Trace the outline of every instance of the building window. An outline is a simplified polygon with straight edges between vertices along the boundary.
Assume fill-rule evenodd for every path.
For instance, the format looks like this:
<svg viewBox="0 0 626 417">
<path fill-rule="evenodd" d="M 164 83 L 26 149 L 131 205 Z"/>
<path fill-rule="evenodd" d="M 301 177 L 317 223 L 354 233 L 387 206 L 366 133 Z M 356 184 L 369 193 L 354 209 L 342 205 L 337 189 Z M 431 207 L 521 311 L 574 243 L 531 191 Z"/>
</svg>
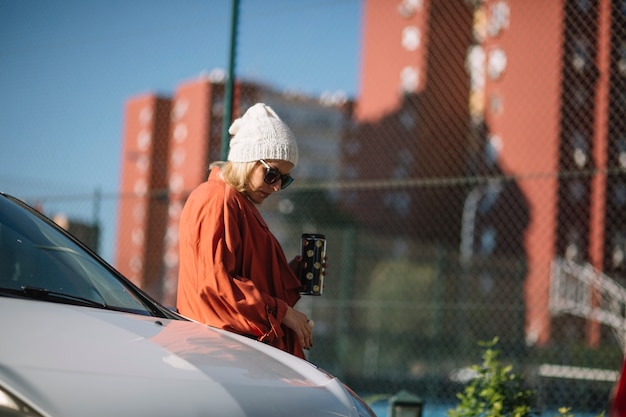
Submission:
<svg viewBox="0 0 626 417">
<path fill-rule="evenodd" d="M 575 131 L 570 139 L 570 145 L 572 149 L 572 155 L 575 165 L 579 168 L 584 168 L 588 161 L 588 142 L 584 134 L 579 131 Z"/>
<path fill-rule="evenodd" d="M 402 34 L 402 38 L 401 43 L 403 48 L 408 51 L 413 51 L 417 50 L 420 45 L 421 41 L 421 34 L 419 30 L 416 26 L 408 26 L 403 29 Z"/>
</svg>

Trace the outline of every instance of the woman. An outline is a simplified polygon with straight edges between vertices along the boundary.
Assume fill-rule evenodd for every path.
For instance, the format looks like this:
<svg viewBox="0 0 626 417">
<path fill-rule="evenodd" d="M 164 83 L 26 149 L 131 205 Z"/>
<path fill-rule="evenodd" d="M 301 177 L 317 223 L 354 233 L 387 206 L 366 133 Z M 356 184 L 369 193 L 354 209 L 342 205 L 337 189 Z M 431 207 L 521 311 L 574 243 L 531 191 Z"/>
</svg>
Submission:
<svg viewBox="0 0 626 417">
<path fill-rule="evenodd" d="M 303 358 L 303 349 L 309 349 L 312 344 L 312 323 L 305 314 L 293 308 L 300 297 L 298 273 L 302 261 L 300 255 L 288 262 L 280 245 L 270 230 L 256 207 L 272 194 L 287 187 L 293 180 L 290 173 L 297 163 L 298 151 L 293 133 L 271 108 L 259 102 L 233 123 L 229 130 L 231 137 L 228 161 L 212 164 L 208 180 L 191 193 L 182 211 L 179 230 L 180 260 L 177 306 L 181 314 L 201 322 L 254 338 Z"/>
</svg>

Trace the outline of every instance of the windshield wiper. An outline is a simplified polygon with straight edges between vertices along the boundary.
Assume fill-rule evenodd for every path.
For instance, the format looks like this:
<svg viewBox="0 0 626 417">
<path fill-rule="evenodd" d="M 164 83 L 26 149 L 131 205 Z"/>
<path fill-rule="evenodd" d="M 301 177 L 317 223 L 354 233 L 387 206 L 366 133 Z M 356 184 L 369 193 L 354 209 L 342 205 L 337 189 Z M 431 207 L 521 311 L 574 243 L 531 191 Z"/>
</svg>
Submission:
<svg viewBox="0 0 626 417">
<path fill-rule="evenodd" d="M 50 290 L 43 288 L 28 286 L 22 286 L 21 290 L 2 288 L 2 291 L 10 292 L 17 295 L 24 295 L 30 298 L 56 302 L 59 302 L 77 305 L 101 308 L 105 308 L 107 307 L 105 303 L 99 302 L 86 298 L 70 294 Z"/>
</svg>

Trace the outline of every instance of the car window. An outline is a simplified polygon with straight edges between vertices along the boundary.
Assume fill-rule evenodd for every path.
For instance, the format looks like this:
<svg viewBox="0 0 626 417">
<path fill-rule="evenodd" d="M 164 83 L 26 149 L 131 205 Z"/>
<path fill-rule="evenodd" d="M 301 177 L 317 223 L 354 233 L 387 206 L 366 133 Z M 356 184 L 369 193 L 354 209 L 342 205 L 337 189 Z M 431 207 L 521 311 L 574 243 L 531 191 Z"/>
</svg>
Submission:
<svg viewBox="0 0 626 417">
<path fill-rule="evenodd" d="M 32 296 L 49 301 L 77 303 L 78 300 L 83 300 L 78 304 L 98 306 L 144 314 L 150 314 L 143 302 L 106 266 L 48 222 L 5 198 L 0 198 L 0 289 L 4 290 L 3 294 L 19 294 L 23 290 L 25 296 Z"/>
</svg>

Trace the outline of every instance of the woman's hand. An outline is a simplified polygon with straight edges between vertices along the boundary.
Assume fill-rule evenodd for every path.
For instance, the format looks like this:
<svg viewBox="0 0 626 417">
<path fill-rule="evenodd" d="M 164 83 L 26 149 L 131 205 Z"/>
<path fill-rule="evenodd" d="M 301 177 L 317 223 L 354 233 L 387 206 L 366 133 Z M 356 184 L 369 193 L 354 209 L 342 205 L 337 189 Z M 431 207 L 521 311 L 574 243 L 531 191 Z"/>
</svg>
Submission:
<svg viewBox="0 0 626 417">
<path fill-rule="evenodd" d="M 294 331 L 302 347 L 308 350 L 312 345 L 312 330 L 314 324 L 312 320 L 309 320 L 305 314 L 291 307 L 288 307 L 286 315 L 283 319 L 283 323 L 288 327 Z"/>
<path fill-rule="evenodd" d="M 300 277 L 301 271 L 304 266 L 303 257 L 299 255 L 293 258 L 289 263 L 289 265 L 291 269 L 297 277 Z"/>
</svg>

